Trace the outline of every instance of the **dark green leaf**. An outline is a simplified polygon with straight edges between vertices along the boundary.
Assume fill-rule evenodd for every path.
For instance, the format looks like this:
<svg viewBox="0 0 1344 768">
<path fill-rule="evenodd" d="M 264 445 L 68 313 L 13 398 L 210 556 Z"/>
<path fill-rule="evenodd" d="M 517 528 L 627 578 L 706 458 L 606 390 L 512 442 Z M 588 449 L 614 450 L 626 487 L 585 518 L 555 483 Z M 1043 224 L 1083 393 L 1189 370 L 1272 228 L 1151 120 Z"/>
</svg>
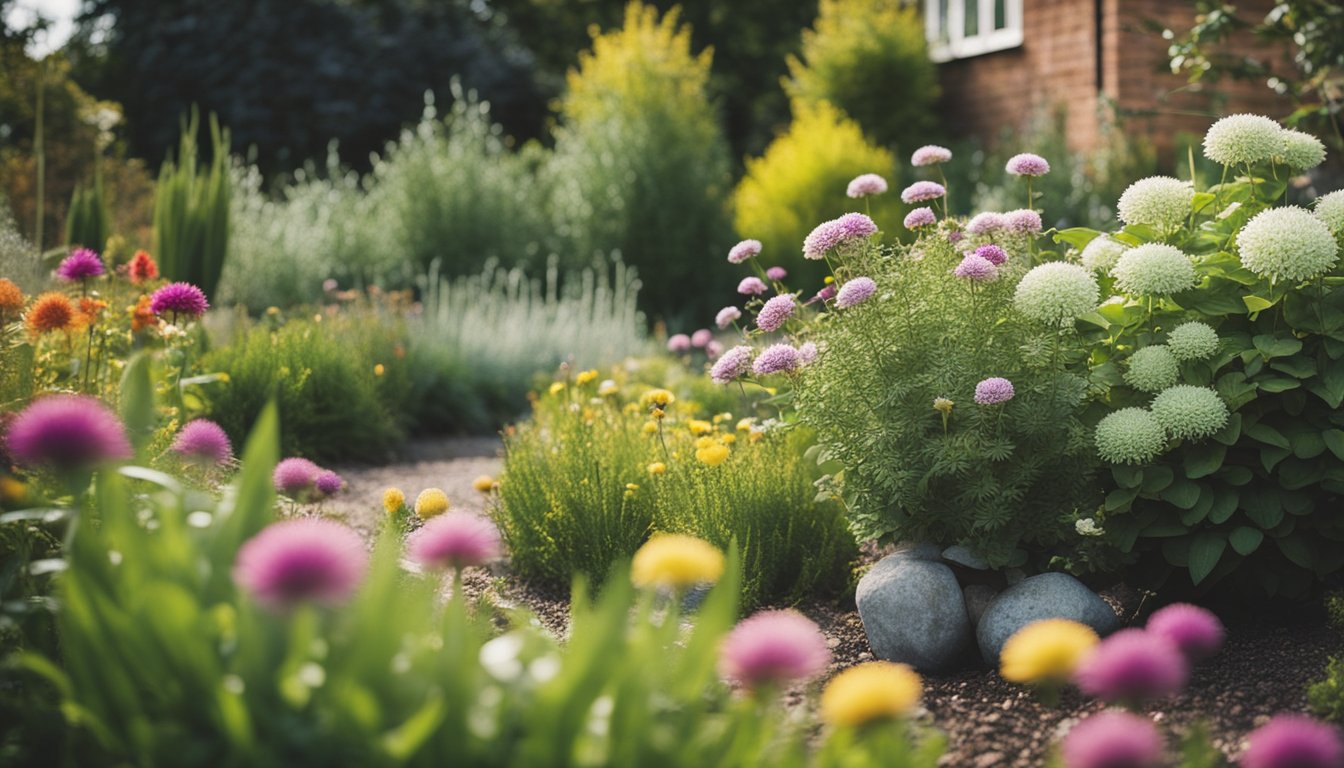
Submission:
<svg viewBox="0 0 1344 768">
<path fill-rule="evenodd" d="M 1209 512 L 1208 518 L 1211 523 L 1220 524 L 1227 521 L 1236 510 L 1239 502 L 1239 496 L 1237 492 L 1230 489 L 1220 489 L 1216 494 L 1215 500 Z"/>
<path fill-rule="evenodd" d="M 1171 484 L 1175 476 L 1171 467 L 1163 465 L 1154 465 L 1144 468 L 1141 490 L 1144 494 L 1157 494 Z"/>
<path fill-rule="evenodd" d="M 1211 532 L 1205 532 L 1195 536 L 1190 545 L 1189 554 L 1189 569 L 1193 584 L 1197 585 L 1201 582 L 1213 571 L 1221 557 L 1227 545 L 1227 541 L 1222 534 Z"/>
<path fill-rule="evenodd" d="M 1180 509 L 1191 509 L 1198 502 L 1200 494 L 1200 485 L 1183 478 L 1176 480 L 1161 493 L 1161 498 L 1169 502 Z"/>
<path fill-rule="evenodd" d="M 1195 479 L 1202 478 L 1212 474 L 1220 468 L 1226 453 L 1226 446 L 1215 443 L 1206 443 L 1188 446 L 1185 451 L 1184 462 L 1185 473 L 1188 478 Z"/>
<path fill-rule="evenodd" d="M 1241 526 L 1232 531 L 1229 537 L 1229 542 L 1234 550 L 1239 554 L 1244 556 L 1252 553 L 1260 546 L 1265 536 L 1260 530 L 1247 526 Z"/>
<path fill-rule="evenodd" d="M 1243 427 L 1243 433 L 1247 436 L 1262 443 L 1287 450 L 1291 448 L 1291 444 L 1283 434 L 1273 427 L 1262 422 Z"/>
</svg>

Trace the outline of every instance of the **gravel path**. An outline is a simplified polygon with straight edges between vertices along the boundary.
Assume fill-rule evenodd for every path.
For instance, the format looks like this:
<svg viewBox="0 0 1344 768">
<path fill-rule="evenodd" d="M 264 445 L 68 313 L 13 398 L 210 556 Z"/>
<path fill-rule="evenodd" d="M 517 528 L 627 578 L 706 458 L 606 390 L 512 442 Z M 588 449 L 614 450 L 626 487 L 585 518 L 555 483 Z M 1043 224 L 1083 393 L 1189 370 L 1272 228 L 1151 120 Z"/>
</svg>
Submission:
<svg viewBox="0 0 1344 768">
<path fill-rule="evenodd" d="M 1186 693 L 1149 710 L 1149 715 L 1167 730 L 1180 736 L 1202 721 L 1217 747 L 1231 758 L 1239 754 L 1245 735 L 1276 713 L 1307 711 L 1305 687 L 1321 677 L 1329 655 L 1344 652 L 1344 639 L 1315 616 L 1293 623 L 1231 625 L 1227 647 L 1214 659 L 1196 669 Z M 958 768 L 1035 768 L 1046 764 L 1050 746 L 1079 718 L 1102 708 L 1071 691 L 1054 710 L 1041 707 L 1023 687 L 1011 684 L 987 669 L 972 669 L 960 673 L 926 678 L 923 721 L 947 734 L 949 750 L 941 764 Z M 400 487 L 411 501 L 422 488 L 442 487 L 456 509 L 484 512 L 486 498 L 472 488 L 472 481 L 481 474 L 498 477 L 502 467 L 500 442 L 494 438 L 470 438 L 412 444 L 406 462 L 382 467 L 339 467 L 349 490 L 326 508 L 367 533 L 376 528 L 384 488 Z M 506 567 L 491 574 L 477 569 L 468 572 L 466 587 L 472 593 L 488 592 L 501 605 L 527 605 L 550 631 L 565 636 L 568 604 L 563 595 L 510 579 Z M 800 609 L 821 626 L 836 657 L 829 674 L 873 658 L 852 600 L 802 605 Z M 799 703 L 806 701 L 802 690 L 793 690 L 789 699 Z"/>
</svg>

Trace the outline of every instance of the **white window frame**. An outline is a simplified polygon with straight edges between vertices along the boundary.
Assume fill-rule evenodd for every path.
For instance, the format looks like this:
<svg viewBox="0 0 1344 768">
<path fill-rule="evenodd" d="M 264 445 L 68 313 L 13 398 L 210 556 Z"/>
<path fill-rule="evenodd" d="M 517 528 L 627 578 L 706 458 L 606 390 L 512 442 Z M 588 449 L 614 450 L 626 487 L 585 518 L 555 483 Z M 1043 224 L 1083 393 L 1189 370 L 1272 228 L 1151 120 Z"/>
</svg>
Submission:
<svg viewBox="0 0 1344 768">
<path fill-rule="evenodd" d="M 930 58 L 937 63 L 976 56 L 1017 47 L 1023 45 L 1023 0 L 1005 0 L 1005 26 L 1001 29 L 994 29 L 995 0 L 977 0 L 978 21 L 977 28 L 980 32 L 970 36 L 965 35 L 965 0 L 948 0 L 947 29 L 940 29 L 939 0 L 924 0 L 925 28 Z"/>
</svg>

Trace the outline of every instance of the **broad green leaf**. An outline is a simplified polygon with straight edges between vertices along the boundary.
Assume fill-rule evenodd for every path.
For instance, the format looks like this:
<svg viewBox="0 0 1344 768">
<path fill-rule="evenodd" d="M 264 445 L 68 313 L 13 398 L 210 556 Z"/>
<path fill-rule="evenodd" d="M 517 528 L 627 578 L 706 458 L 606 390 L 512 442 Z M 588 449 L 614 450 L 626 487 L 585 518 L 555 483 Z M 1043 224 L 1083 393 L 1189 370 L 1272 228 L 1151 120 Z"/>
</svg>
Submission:
<svg viewBox="0 0 1344 768">
<path fill-rule="evenodd" d="M 1295 379 L 1283 377 L 1260 378 L 1256 382 L 1260 390 L 1271 393 L 1279 393 L 1296 389 L 1301 386 L 1301 382 Z"/>
<path fill-rule="evenodd" d="M 1246 467 L 1242 466 L 1224 466 L 1218 475 L 1227 483 L 1234 486 L 1243 486 L 1250 482 L 1254 476 L 1252 472 Z"/>
<path fill-rule="evenodd" d="M 1053 238 L 1056 243 L 1066 243 L 1072 247 L 1081 251 L 1086 245 L 1101 234 L 1096 230 L 1082 227 L 1074 227 L 1054 232 Z"/>
<path fill-rule="evenodd" d="M 1270 368 L 1289 375 L 1299 379 L 1306 379 L 1316 375 L 1317 369 L 1315 361 L 1305 357 L 1294 356 L 1275 360 L 1270 364 Z"/>
<path fill-rule="evenodd" d="M 1175 476 L 1171 467 L 1163 465 L 1152 465 L 1144 469 L 1141 490 L 1143 494 L 1157 494 L 1171 484 Z"/>
<path fill-rule="evenodd" d="M 121 379 L 120 412 L 128 434 L 138 454 L 153 435 L 157 422 L 153 386 L 150 373 L 152 358 L 148 352 L 140 352 L 129 360 Z"/>
<path fill-rule="evenodd" d="M 1230 415 L 1225 426 L 1218 432 L 1211 436 L 1213 440 L 1226 446 L 1234 445 L 1238 440 L 1241 433 L 1242 417 L 1240 413 L 1234 413 Z"/>
<path fill-rule="evenodd" d="M 1340 460 L 1344 462 L 1344 431 L 1333 428 L 1322 432 L 1321 436 L 1324 442 L 1331 452 Z"/>
<path fill-rule="evenodd" d="M 1215 500 L 1209 512 L 1208 518 L 1211 523 L 1218 524 L 1226 522 L 1236 510 L 1239 502 L 1239 496 L 1237 492 L 1230 489 L 1220 489 L 1215 496 Z"/>
<path fill-rule="evenodd" d="M 1136 488 L 1141 485 L 1143 477 L 1142 470 L 1137 467 L 1125 465 L 1112 465 L 1111 470 L 1112 476 L 1121 488 Z M 1344 433 L 1341 433 L 1341 437 L 1344 437 Z"/>
<path fill-rule="evenodd" d="M 1266 472 L 1272 472 L 1277 465 L 1291 454 L 1290 448 L 1281 448 L 1273 446 L 1266 446 L 1261 448 L 1260 453 L 1261 462 Z"/>
<path fill-rule="evenodd" d="M 1260 530 L 1247 526 L 1241 526 L 1232 531 L 1228 539 L 1234 551 L 1243 556 L 1252 554 L 1260 545 L 1264 538 L 1264 534 Z"/>
<path fill-rule="evenodd" d="M 1204 443 L 1188 446 L 1185 451 L 1184 466 L 1186 477 L 1193 479 L 1202 478 L 1212 474 L 1221 467 L 1226 453 L 1226 446 L 1216 443 Z"/>
<path fill-rule="evenodd" d="M 1268 300 L 1258 296 L 1250 295 L 1242 296 L 1242 300 L 1247 310 L 1253 313 L 1261 312 L 1274 306 L 1274 302 Z"/>
<path fill-rule="evenodd" d="M 1313 568 L 1315 559 L 1313 550 L 1309 542 L 1299 534 L 1294 533 L 1287 536 L 1275 538 L 1275 542 L 1283 554 L 1293 563 L 1303 568 L 1309 569 Z"/>
<path fill-rule="evenodd" d="M 1291 443 L 1283 434 L 1273 427 L 1262 422 L 1243 427 L 1243 433 L 1247 436 L 1262 443 L 1284 449 L 1291 449 Z"/>
<path fill-rule="evenodd" d="M 1107 495 L 1104 505 L 1106 511 L 1111 512 L 1127 509 L 1139 493 L 1139 489 L 1135 488 L 1122 488 L 1111 492 Z"/>
<path fill-rule="evenodd" d="M 1284 514 L 1277 490 L 1269 489 L 1255 489 L 1241 495 L 1241 510 L 1263 530 L 1268 530 L 1279 524 L 1283 519 Z"/>
<path fill-rule="evenodd" d="M 1169 502 L 1180 509 L 1191 509 L 1198 502 L 1200 494 L 1200 485 L 1183 478 L 1178 478 L 1161 493 L 1161 498 Z"/>
<path fill-rule="evenodd" d="M 1302 349 L 1303 344 L 1299 339 L 1279 337 L 1267 334 L 1253 337 L 1253 345 L 1267 358 L 1284 357 L 1296 354 Z"/>
<path fill-rule="evenodd" d="M 1227 545 L 1227 541 L 1222 534 L 1211 532 L 1205 532 L 1195 536 L 1190 545 L 1189 554 L 1189 569 L 1193 584 L 1198 585 L 1212 572 L 1217 565 Z"/>
</svg>

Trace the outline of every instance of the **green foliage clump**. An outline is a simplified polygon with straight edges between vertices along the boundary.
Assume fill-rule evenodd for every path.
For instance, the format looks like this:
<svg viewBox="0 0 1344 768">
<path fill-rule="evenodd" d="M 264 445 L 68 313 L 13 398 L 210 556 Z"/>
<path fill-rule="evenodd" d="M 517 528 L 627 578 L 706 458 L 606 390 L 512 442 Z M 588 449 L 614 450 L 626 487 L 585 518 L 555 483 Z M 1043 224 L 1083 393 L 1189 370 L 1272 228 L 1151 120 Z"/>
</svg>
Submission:
<svg viewBox="0 0 1344 768">
<path fill-rule="evenodd" d="M 84 246 L 101 252 L 111 233 L 111 215 L 105 196 L 102 176 L 100 170 L 89 187 L 77 186 L 72 196 L 66 221 L 65 240 L 67 244 Z"/>
<path fill-rule="evenodd" d="M 816 225 L 861 207 L 893 232 L 901 220 L 904 210 L 895 191 L 859 203 L 843 197 L 849 181 L 863 173 L 877 173 L 893 183 L 898 163 L 891 152 L 867 141 L 859 125 L 827 102 L 814 104 L 796 103 L 793 123 L 766 150 L 762 157 L 747 160 L 746 172 L 733 194 L 736 230 L 743 237 L 757 239 L 764 245 L 760 260 L 786 267 L 796 284 L 807 285 L 822 278 L 822 267 L 802 257 L 802 243 Z"/>
<path fill-rule="evenodd" d="M 878 144 L 909 151 L 934 129 L 934 104 L 939 94 L 937 70 L 928 55 L 923 22 L 915 5 L 896 0 L 821 0 L 814 28 L 803 31 L 801 56 L 788 58 L 790 76 L 784 87 L 793 100 L 813 106 L 827 101 L 855 120 Z"/>
<path fill-rule="evenodd" d="M 197 146 L 198 116 L 194 110 L 190 119 L 184 122 L 176 161 L 166 160 L 161 169 L 155 193 L 153 253 L 165 278 L 195 284 L 209 296 L 215 296 L 228 252 L 230 221 L 231 176 L 228 170 L 230 143 L 228 129 L 222 129 L 213 114 L 210 122 L 212 145 L 209 166 L 202 166 Z"/>
<path fill-rule="evenodd" d="M 1309 706 L 1316 715 L 1335 723 L 1344 723 L 1344 659 L 1331 657 L 1325 671 L 1325 677 L 1307 688 L 1307 697 Z"/>
</svg>

